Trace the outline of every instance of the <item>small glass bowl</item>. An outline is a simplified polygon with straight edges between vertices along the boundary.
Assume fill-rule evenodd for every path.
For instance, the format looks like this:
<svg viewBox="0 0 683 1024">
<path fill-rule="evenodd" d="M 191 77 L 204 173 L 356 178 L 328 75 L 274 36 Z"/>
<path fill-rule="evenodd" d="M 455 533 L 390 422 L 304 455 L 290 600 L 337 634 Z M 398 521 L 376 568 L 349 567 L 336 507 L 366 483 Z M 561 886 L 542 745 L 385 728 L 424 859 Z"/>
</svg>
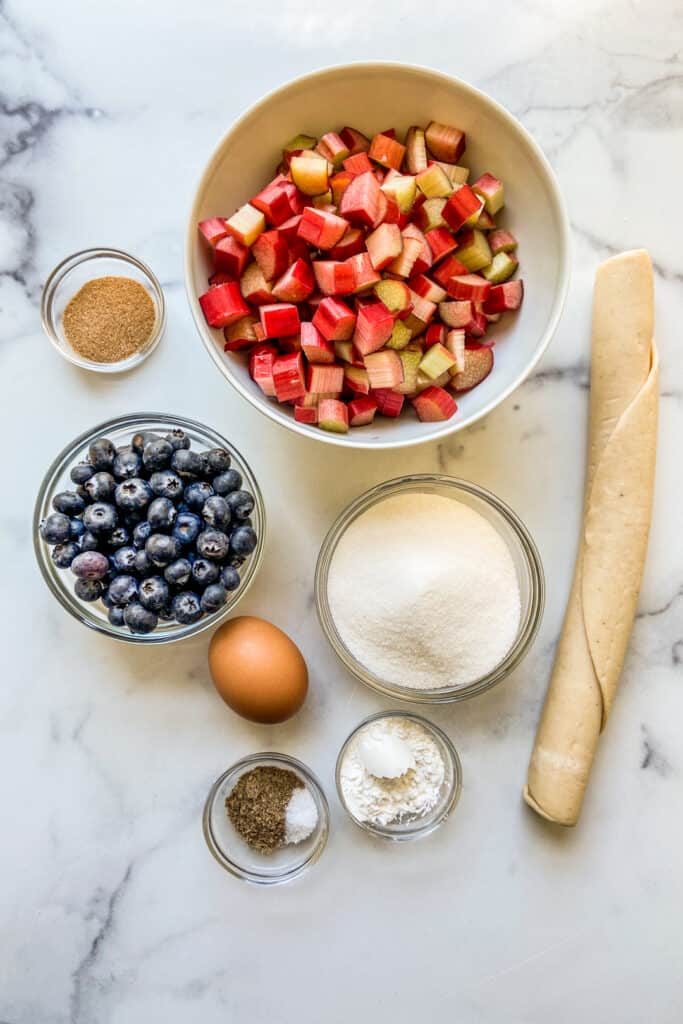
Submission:
<svg viewBox="0 0 683 1024">
<path fill-rule="evenodd" d="M 140 413 L 107 421 L 82 434 L 64 448 L 48 469 L 40 487 L 35 504 L 33 527 L 34 547 L 40 570 L 46 583 L 63 608 L 86 626 L 115 639 L 138 644 L 157 644 L 184 639 L 215 626 L 232 611 L 247 591 L 259 567 L 263 554 L 266 522 L 264 501 L 254 475 L 243 456 L 222 436 L 198 422 L 179 417 L 152 413 Z M 51 557 L 51 546 L 40 537 L 39 524 L 52 510 L 52 498 L 61 491 L 75 488 L 69 476 L 71 468 L 86 457 L 90 444 L 98 437 L 107 436 L 120 448 L 127 447 L 133 435 L 139 431 L 149 431 L 164 434 L 175 428 L 181 428 L 190 439 L 194 450 L 205 450 L 212 447 L 223 447 L 230 453 L 233 467 L 243 476 L 243 485 L 254 497 L 255 505 L 251 516 L 258 540 L 255 550 L 240 569 L 241 581 L 239 587 L 229 594 L 225 607 L 188 625 L 161 621 L 153 632 L 146 634 L 132 634 L 126 626 L 118 627 L 109 623 L 106 610 L 100 601 L 90 603 L 80 600 L 73 591 L 74 577 L 69 570 L 56 567 Z"/>
<path fill-rule="evenodd" d="M 315 597 L 318 616 L 324 633 L 337 655 L 351 673 L 366 685 L 388 697 L 424 704 L 457 702 L 485 692 L 506 677 L 525 657 L 537 633 L 542 618 L 545 596 L 544 574 L 539 553 L 527 529 L 517 515 L 504 503 L 490 492 L 470 482 L 439 474 L 416 474 L 390 480 L 371 489 L 360 496 L 343 511 L 331 528 L 322 544 L 315 571 Z M 373 506 L 397 494 L 408 492 L 432 493 L 461 501 L 485 517 L 495 528 L 507 545 L 516 569 L 522 606 L 518 633 L 515 641 L 503 660 L 486 675 L 461 686 L 430 689 L 419 689 L 401 686 L 379 678 L 356 659 L 346 646 L 336 627 L 328 601 L 328 577 L 335 550 L 342 536 L 354 520 Z"/>
<path fill-rule="evenodd" d="M 94 248 L 75 253 L 58 264 L 50 274 L 44 286 L 41 301 L 41 320 L 46 334 L 60 355 L 73 364 L 85 369 L 101 373 L 118 373 L 127 371 L 139 365 L 154 351 L 164 332 L 166 316 L 164 296 L 160 283 L 149 267 L 135 257 L 122 251 L 108 248 Z M 126 358 L 115 362 L 98 362 L 86 359 L 77 353 L 66 339 L 62 321 L 64 310 L 69 301 L 85 283 L 103 276 L 123 276 L 131 278 L 144 286 L 154 304 L 155 310 L 155 325 L 149 338 L 143 347 Z"/>
<path fill-rule="evenodd" d="M 352 731 L 342 746 L 337 759 L 335 777 L 339 800 L 352 821 L 366 832 L 386 840 L 402 842 L 425 837 L 439 827 L 452 812 L 458 803 L 462 786 L 462 767 L 457 751 L 448 736 L 438 727 L 420 716 L 402 711 L 379 712 L 366 718 Z M 393 717 L 407 719 L 423 727 L 437 745 L 444 761 L 445 773 L 437 804 L 423 815 L 408 818 L 383 826 L 358 819 L 350 809 L 346 801 L 341 782 L 341 772 L 343 761 L 350 744 L 360 732 L 371 723 Z"/>
<path fill-rule="evenodd" d="M 319 859 L 325 847 L 329 832 L 329 807 L 321 785 L 311 771 L 301 762 L 287 755 L 270 752 L 262 752 L 245 757 L 228 769 L 215 781 L 208 795 L 203 812 L 203 833 L 210 852 L 223 868 L 242 880 L 261 885 L 273 885 L 287 882 L 301 875 Z M 251 848 L 239 835 L 230 821 L 225 804 L 226 799 L 242 775 L 257 767 L 277 767 L 290 770 L 301 779 L 313 798 L 318 812 L 318 822 L 310 837 L 297 844 L 287 845 L 267 856 Z"/>
</svg>

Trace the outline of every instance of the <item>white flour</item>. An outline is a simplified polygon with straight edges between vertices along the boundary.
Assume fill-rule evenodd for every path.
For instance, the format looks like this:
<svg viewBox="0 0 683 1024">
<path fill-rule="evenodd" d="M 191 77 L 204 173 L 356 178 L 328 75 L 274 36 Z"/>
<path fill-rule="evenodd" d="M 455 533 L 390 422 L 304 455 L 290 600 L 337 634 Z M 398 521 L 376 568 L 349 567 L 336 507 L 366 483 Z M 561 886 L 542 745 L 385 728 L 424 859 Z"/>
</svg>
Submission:
<svg viewBox="0 0 683 1024">
<path fill-rule="evenodd" d="M 388 717 L 369 724 L 356 735 L 347 748 L 340 770 L 340 782 L 344 798 L 351 812 L 358 820 L 384 826 L 410 817 L 423 815 L 437 804 L 445 774 L 444 762 L 438 746 L 425 729 L 417 723 L 403 717 Z M 362 740 L 367 734 L 377 744 L 398 738 L 407 744 L 412 755 L 414 766 L 397 778 L 379 778 L 372 775 L 365 766 L 362 755 Z"/>
<path fill-rule="evenodd" d="M 318 811 L 314 800 L 308 788 L 306 786 L 294 788 L 285 812 L 285 844 L 296 844 L 308 838 L 314 830 L 318 822 Z"/>
<path fill-rule="evenodd" d="M 328 577 L 328 596 L 332 616 L 342 640 L 358 661 L 383 681 L 420 690 L 464 685 L 487 674 L 504 658 L 516 638 L 522 610 L 515 566 L 506 542 L 483 516 L 460 501 L 433 494 L 412 492 L 391 496 L 358 517 L 345 532 L 334 553 Z"/>
</svg>

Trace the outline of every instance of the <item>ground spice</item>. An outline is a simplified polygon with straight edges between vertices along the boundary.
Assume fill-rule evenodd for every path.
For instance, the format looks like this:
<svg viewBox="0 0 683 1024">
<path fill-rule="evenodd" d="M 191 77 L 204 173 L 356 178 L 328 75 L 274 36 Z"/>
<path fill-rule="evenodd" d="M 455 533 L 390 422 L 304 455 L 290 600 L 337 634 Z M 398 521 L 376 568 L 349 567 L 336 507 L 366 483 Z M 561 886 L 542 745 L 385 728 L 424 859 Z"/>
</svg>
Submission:
<svg viewBox="0 0 683 1024">
<path fill-rule="evenodd" d="M 104 363 L 124 360 L 142 348 L 150 338 L 154 328 L 156 316 L 154 303 L 144 286 L 134 279 L 118 276 L 105 276 L 90 281 L 83 285 L 66 305 L 62 319 L 66 339 L 78 354 L 91 361 Z"/>
<path fill-rule="evenodd" d="M 285 822 L 286 810 L 294 790 L 304 786 L 301 780 L 290 770 L 272 766 L 259 766 L 242 775 L 226 799 L 226 807 L 230 820 L 237 831 L 251 847 L 265 854 L 271 853 L 285 843 Z"/>
</svg>

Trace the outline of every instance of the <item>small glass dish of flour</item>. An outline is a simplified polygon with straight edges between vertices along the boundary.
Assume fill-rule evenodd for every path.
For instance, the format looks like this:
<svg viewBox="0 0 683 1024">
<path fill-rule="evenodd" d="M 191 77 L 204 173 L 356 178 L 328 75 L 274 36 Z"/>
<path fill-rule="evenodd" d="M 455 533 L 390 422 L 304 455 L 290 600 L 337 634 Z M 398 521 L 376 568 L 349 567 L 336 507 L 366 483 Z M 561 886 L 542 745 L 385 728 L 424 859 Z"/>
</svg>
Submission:
<svg viewBox="0 0 683 1024">
<path fill-rule="evenodd" d="M 371 716 L 360 723 L 343 744 L 337 759 L 336 782 L 340 802 L 355 824 L 375 836 L 395 841 L 406 841 L 426 836 L 443 823 L 456 806 L 460 795 L 462 780 L 461 764 L 456 750 L 444 731 L 420 716 L 401 712 L 387 712 Z"/>
</svg>

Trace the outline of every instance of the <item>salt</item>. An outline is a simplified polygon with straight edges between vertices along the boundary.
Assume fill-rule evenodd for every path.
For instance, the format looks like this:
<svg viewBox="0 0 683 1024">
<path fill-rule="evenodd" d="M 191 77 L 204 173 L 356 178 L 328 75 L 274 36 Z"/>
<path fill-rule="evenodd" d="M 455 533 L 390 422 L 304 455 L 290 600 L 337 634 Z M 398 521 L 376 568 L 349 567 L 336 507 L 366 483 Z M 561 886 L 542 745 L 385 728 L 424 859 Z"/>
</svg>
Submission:
<svg viewBox="0 0 683 1024">
<path fill-rule="evenodd" d="M 318 811 L 314 800 L 309 790 L 305 787 L 298 787 L 293 791 L 285 812 L 285 844 L 297 844 L 308 838 L 314 830 L 318 822 Z"/>
<path fill-rule="evenodd" d="M 333 556 L 328 577 L 328 599 L 334 623 L 346 647 L 365 668 L 385 682 L 415 689 L 426 689 L 463 686 L 489 673 L 506 656 L 517 636 L 521 614 L 519 586 L 513 558 L 505 541 L 486 518 L 463 502 L 436 494 L 412 492 L 394 495 L 373 506 L 351 523 L 339 542 Z"/>
</svg>

